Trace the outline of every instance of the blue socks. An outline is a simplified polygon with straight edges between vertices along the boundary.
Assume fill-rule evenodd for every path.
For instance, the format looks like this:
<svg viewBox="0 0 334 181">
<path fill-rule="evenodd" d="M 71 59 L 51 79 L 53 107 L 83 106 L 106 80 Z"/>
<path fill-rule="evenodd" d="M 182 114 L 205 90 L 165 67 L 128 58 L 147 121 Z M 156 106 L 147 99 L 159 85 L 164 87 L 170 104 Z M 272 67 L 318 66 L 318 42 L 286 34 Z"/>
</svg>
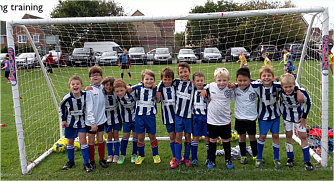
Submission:
<svg viewBox="0 0 334 181">
<path fill-rule="evenodd" d="M 113 148 L 114 142 L 110 140 L 107 140 L 107 145 L 106 143 L 107 148 L 108 156 L 113 156 L 114 155 L 113 150 Z"/>
<path fill-rule="evenodd" d="M 181 161 L 182 157 L 181 159 L 182 146 L 182 143 L 180 144 L 175 143 L 175 149 L 176 159 L 179 161 Z"/>
<path fill-rule="evenodd" d="M 74 145 L 70 145 L 72 146 L 67 146 L 67 150 L 68 160 L 72 162 L 74 162 L 74 147 L 75 149 Z"/>
<path fill-rule="evenodd" d="M 158 140 L 157 139 L 155 140 L 151 143 L 152 152 L 153 156 L 160 154 L 158 152 Z"/>
<path fill-rule="evenodd" d="M 115 141 L 114 142 L 114 155 L 119 155 L 120 146 L 120 142 L 121 141 L 117 140 Z"/>
<path fill-rule="evenodd" d="M 262 160 L 263 159 L 263 155 L 261 154 L 263 154 L 263 150 L 265 142 L 266 141 L 260 141 L 258 138 L 257 143 L 258 151 L 257 149 L 258 153 L 257 151 L 257 159 Z"/>
<path fill-rule="evenodd" d="M 175 151 L 175 142 L 170 142 L 170 146 L 173 158 L 177 157 L 176 156 Z"/>
<path fill-rule="evenodd" d="M 133 138 L 133 144 L 132 155 L 137 155 L 138 148 L 137 147 L 138 139 L 137 138 Z"/>
<path fill-rule="evenodd" d="M 198 145 L 198 141 L 192 141 L 191 144 L 191 150 L 192 156 L 192 160 L 197 160 L 198 158 L 197 159 Z"/>
<path fill-rule="evenodd" d="M 274 160 L 279 160 L 279 153 L 280 145 L 274 144 L 273 142 L 273 150 L 274 156 Z"/>
<path fill-rule="evenodd" d="M 84 162 L 84 164 L 90 163 L 89 162 L 89 147 L 86 143 L 86 145 L 81 145 L 81 150 Z"/>
<path fill-rule="evenodd" d="M 184 159 L 189 159 L 190 155 L 190 148 L 191 144 L 189 142 L 185 142 L 184 146 L 185 148 Z"/>
<path fill-rule="evenodd" d="M 145 157 L 145 151 L 144 153 L 145 144 L 142 144 L 138 142 L 137 141 L 137 145 L 139 156 L 144 157 Z"/>
<path fill-rule="evenodd" d="M 121 155 L 125 156 L 126 155 L 126 151 L 128 142 L 128 139 L 126 138 L 122 138 L 121 143 Z"/>
<path fill-rule="evenodd" d="M 304 162 L 306 162 L 310 161 L 309 146 L 305 146 L 307 147 L 302 148 L 302 150 L 304 158 Z"/>
<path fill-rule="evenodd" d="M 293 159 L 294 161 L 294 158 L 293 145 L 289 143 L 286 142 L 285 144 L 287 153 L 287 158 Z"/>
</svg>

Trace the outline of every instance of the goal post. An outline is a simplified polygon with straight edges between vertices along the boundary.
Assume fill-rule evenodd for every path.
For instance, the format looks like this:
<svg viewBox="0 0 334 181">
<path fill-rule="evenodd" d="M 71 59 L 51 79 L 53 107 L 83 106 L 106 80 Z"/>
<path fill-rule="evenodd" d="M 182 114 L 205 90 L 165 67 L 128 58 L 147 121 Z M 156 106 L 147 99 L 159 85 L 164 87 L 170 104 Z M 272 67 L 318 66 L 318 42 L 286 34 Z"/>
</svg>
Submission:
<svg viewBox="0 0 334 181">
<path fill-rule="evenodd" d="M 117 60 L 109 65 L 101 66 L 104 77 L 111 75 L 120 79 L 120 70 L 117 66 L 119 55 L 123 48 L 128 48 L 132 61 L 143 58 L 149 61 L 150 65 L 134 65 L 129 69 L 134 78 L 130 81 L 125 72 L 124 81 L 133 84 L 141 81 L 140 73 L 143 69 L 148 68 L 156 72 L 156 83 L 163 67 L 169 66 L 175 71 L 177 62 L 182 60 L 179 57 L 179 49 L 191 49 L 195 51 L 196 59 L 196 64 L 191 64 L 192 72 L 203 71 L 208 82 L 212 81 L 213 72 L 216 67 L 228 67 L 232 81 L 239 66 L 232 57 L 232 47 L 244 47 L 251 54 L 247 56 L 253 80 L 259 75 L 258 70 L 263 65 L 263 61 L 254 61 L 260 59 L 262 48 L 257 45 L 275 45 L 272 62 L 277 76 L 283 74 L 283 66 L 279 65 L 278 61 L 281 57 L 281 49 L 287 44 L 295 44 L 302 45 L 299 57 L 294 57 L 294 62 L 299 65 L 297 73 L 298 83 L 308 91 L 312 99 L 312 106 L 308 120 L 309 128 L 315 126 L 321 126 L 322 130 L 321 143 L 321 154 L 312 152 L 316 160 L 326 167 L 328 160 L 328 125 L 328 112 L 329 106 L 328 89 L 328 43 L 329 35 L 328 8 L 320 7 L 312 8 L 294 8 L 205 13 L 169 16 L 133 16 L 111 17 L 85 17 L 71 18 L 27 19 L 7 21 L 7 40 L 11 71 L 12 90 L 17 134 L 20 157 L 20 165 L 22 174 L 26 174 L 37 164 L 52 152 L 52 145 L 63 136 L 61 125 L 61 119 L 58 114 L 58 106 L 64 95 L 69 92 L 68 87 L 68 79 L 73 75 L 78 75 L 83 78 L 84 86 L 89 85 L 88 75 L 89 61 L 100 64 L 104 53 L 109 52 L 114 52 L 116 58 L 110 60 Z M 87 52 L 83 52 L 84 42 L 105 42 L 110 48 L 99 53 L 90 47 Z M 54 73 L 48 73 L 45 63 L 45 54 L 51 53 L 61 46 L 61 51 L 57 51 L 55 59 Z M 165 65 L 154 64 L 164 59 L 156 53 L 148 54 L 158 48 L 168 48 L 170 58 L 173 62 Z M 212 63 L 204 63 L 206 58 L 211 59 L 202 50 L 207 47 L 217 47 L 221 56 Z M 178 44 L 177 28 L 184 27 L 182 33 L 184 43 Z M 134 47 L 144 47 L 145 54 L 131 54 Z M 22 62 L 22 55 L 31 53 L 36 57 L 30 64 L 28 54 Z M 321 54 L 312 46 L 322 44 Z M 306 14 L 312 17 L 310 23 L 303 19 Z M 156 125 L 161 124 L 161 116 L 158 112 Z M 157 137 L 167 136 L 157 130 Z M 75 55 L 76 50 L 85 55 Z M 316 31 L 315 25 L 319 26 L 320 32 Z M 298 142 L 298 136 L 294 134 L 294 138 Z M 225 58 L 230 57 L 232 61 Z"/>
</svg>

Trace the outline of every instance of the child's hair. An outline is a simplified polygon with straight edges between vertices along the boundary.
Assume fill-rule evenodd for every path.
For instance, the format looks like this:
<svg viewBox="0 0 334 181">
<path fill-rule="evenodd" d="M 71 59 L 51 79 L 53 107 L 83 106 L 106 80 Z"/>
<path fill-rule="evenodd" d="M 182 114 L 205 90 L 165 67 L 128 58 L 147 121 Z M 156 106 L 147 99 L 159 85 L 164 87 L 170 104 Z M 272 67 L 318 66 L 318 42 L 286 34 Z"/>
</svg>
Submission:
<svg viewBox="0 0 334 181">
<path fill-rule="evenodd" d="M 287 48 L 283 48 L 283 50 L 285 50 L 289 52 L 289 49 Z"/>
<path fill-rule="evenodd" d="M 195 77 L 204 77 L 205 79 L 205 77 L 204 73 L 200 71 L 196 71 L 193 75 L 193 80 L 195 80 Z"/>
<path fill-rule="evenodd" d="M 167 67 L 163 69 L 161 73 L 161 79 L 165 78 L 163 77 L 170 78 L 174 79 L 174 73 L 172 69 L 168 67 Z"/>
<path fill-rule="evenodd" d="M 295 84 L 295 78 L 292 74 L 288 73 L 286 73 L 282 75 L 281 78 L 281 85 L 291 84 Z"/>
<path fill-rule="evenodd" d="M 261 55 L 267 57 L 268 55 L 268 53 L 266 52 Z"/>
<path fill-rule="evenodd" d="M 113 88 L 115 89 L 121 87 L 126 88 L 126 83 L 121 79 L 117 79 L 119 80 L 115 80 L 113 84 Z"/>
<path fill-rule="evenodd" d="M 83 85 L 83 81 L 82 81 L 81 77 L 80 77 L 76 75 L 75 75 L 69 78 L 69 86 L 71 83 L 71 81 L 75 80 L 79 80 L 82 85 Z"/>
<path fill-rule="evenodd" d="M 216 70 L 214 72 L 214 78 L 221 77 L 227 77 L 229 80 L 229 71 L 225 68 L 216 68 Z"/>
<path fill-rule="evenodd" d="M 239 68 L 236 73 L 236 77 L 237 79 L 239 75 L 245 76 L 249 78 L 250 78 L 250 71 L 248 67 L 244 67 L 246 68 Z"/>
<path fill-rule="evenodd" d="M 141 74 L 142 78 L 143 81 L 145 75 L 147 75 L 153 77 L 155 81 L 155 73 L 151 70 L 147 69 L 143 69 L 145 70 L 142 70 Z"/>
<path fill-rule="evenodd" d="M 271 73 L 274 77 L 274 71 L 272 67 L 270 66 L 262 66 L 260 70 L 259 69 L 260 76 L 260 78 L 262 74 L 266 72 L 267 73 Z"/>
<path fill-rule="evenodd" d="M 109 76 L 105 78 L 102 83 L 104 85 L 109 82 L 112 87 L 115 81 L 115 78 L 111 76 Z"/>
<path fill-rule="evenodd" d="M 89 76 L 90 76 L 95 73 L 100 73 L 101 76 L 103 76 L 101 67 L 94 65 L 96 66 L 91 67 L 89 70 Z"/>
<path fill-rule="evenodd" d="M 188 63 L 186 62 L 181 62 L 178 64 L 178 68 L 180 68 L 180 67 L 182 68 L 186 68 L 190 71 L 188 72 L 192 72 L 190 70 L 190 67 Z"/>
</svg>

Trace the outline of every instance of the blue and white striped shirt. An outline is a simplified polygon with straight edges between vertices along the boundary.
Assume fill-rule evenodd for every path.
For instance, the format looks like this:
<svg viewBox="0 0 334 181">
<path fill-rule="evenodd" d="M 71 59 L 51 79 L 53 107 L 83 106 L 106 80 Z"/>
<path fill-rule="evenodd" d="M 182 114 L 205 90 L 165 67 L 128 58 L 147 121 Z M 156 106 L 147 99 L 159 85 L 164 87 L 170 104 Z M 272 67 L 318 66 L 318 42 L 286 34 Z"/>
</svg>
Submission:
<svg viewBox="0 0 334 181">
<path fill-rule="evenodd" d="M 175 86 L 176 96 L 176 110 L 175 114 L 180 117 L 185 118 L 192 118 L 193 104 L 194 90 L 194 86 L 192 82 L 190 80 L 186 81 L 182 81 L 179 79 L 175 79 L 173 83 L 174 88 Z"/>
<path fill-rule="evenodd" d="M 119 98 L 118 96 L 118 100 L 120 104 L 120 107 L 119 105 L 121 116 L 122 122 L 125 122 L 130 123 L 135 121 L 135 117 L 136 101 L 136 97 L 134 92 L 130 93 L 126 92 L 126 93 L 123 98 Z"/>
<path fill-rule="evenodd" d="M 173 86 L 165 87 L 162 81 L 161 81 L 158 86 L 158 92 L 161 92 L 161 106 L 162 118 L 163 124 L 171 124 L 175 123 L 175 89 Z"/>
<path fill-rule="evenodd" d="M 81 92 L 81 96 L 77 98 L 74 97 L 72 92 L 69 93 L 64 96 L 62 102 L 61 100 L 59 114 L 62 120 L 62 121 L 66 121 L 70 128 L 85 128 L 86 99 L 86 92 Z"/>
<path fill-rule="evenodd" d="M 287 121 L 292 122 L 298 123 L 301 118 L 305 118 L 306 119 L 311 107 L 311 99 L 305 89 L 301 88 L 300 90 L 302 94 L 304 99 L 304 103 L 300 104 L 299 103 L 297 100 L 297 94 L 295 90 L 294 91 L 291 95 L 286 95 L 282 90 L 282 92 L 280 96 L 281 97 L 280 104 L 281 112 L 282 110 L 283 119 Z"/>
<path fill-rule="evenodd" d="M 154 115 L 157 113 L 156 98 L 157 87 L 153 88 L 155 89 L 149 88 L 145 88 L 143 83 L 139 83 L 138 85 L 132 86 L 132 91 L 134 91 L 137 96 L 136 107 L 136 115 Z"/>
<path fill-rule="evenodd" d="M 202 90 L 197 90 L 195 87 L 194 99 L 194 103 L 193 114 L 196 115 L 207 115 L 207 110 L 208 100 L 207 96 L 206 98 L 202 98 L 200 95 L 200 92 L 201 94 Z"/>
<path fill-rule="evenodd" d="M 105 94 L 105 113 L 107 118 L 107 125 L 109 125 L 109 126 L 121 123 L 122 119 L 121 121 L 120 115 L 119 102 L 117 98 L 117 96 L 115 92 L 114 92 L 110 95 Z M 105 91 L 103 92 L 105 93 Z"/>
</svg>

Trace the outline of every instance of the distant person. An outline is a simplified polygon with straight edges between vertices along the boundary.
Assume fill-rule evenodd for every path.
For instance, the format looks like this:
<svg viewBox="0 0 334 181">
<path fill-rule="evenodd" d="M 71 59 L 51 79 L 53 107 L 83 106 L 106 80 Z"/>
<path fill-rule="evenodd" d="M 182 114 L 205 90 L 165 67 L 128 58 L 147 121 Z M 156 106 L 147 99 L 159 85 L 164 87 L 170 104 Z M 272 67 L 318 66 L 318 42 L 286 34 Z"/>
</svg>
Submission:
<svg viewBox="0 0 334 181">
<path fill-rule="evenodd" d="M 262 56 L 264 60 L 264 65 L 267 66 L 272 66 L 271 61 L 268 57 L 268 54 L 267 53 L 263 53 Z M 274 74 L 274 78 L 278 83 L 279 80 Z"/>
<path fill-rule="evenodd" d="M 240 53 L 239 60 L 236 62 L 240 62 L 240 68 L 246 68 L 247 66 L 247 60 L 243 52 L 244 51 L 240 51 Z"/>
<path fill-rule="evenodd" d="M 131 74 L 129 70 L 129 69 L 131 65 L 131 63 L 129 55 L 127 54 L 127 50 L 125 47 L 123 50 L 123 53 L 119 59 L 119 63 L 118 66 L 121 67 L 122 70 L 121 77 L 123 81 L 124 71 L 125 68 L 127 72 L 131 81 L 132 77 Z"/>
<path fill-rule="evenodd" d="M 290 60 L 290 53 L 288 49 L 286 48 L 284 48 L 283 51 L 284 53 L 283 58 L 281 62 L 278 64 L 284 63 L 284 73 L 287 73 L 287 68 L 288 60 Z"/>
<path fill-rule="evenodd" d="M 4 70 L 5 70 L 5 76 L 8 81 L 8 83 L 11 83 L 11 77 L 9 76 L 10 74 L 9 58 L 7 57 L 5 57 L 4 60 L 5 66 L 1 69 Z"/>
<path fill-rule="evenodd" d="M 49 73 L 53 73 L 52 66 L 54 62 L 53 55 L 52 57 L 52 52 L 50 52 L 46 59 L 47 68 L 47 72 Z"/>
</svg>

